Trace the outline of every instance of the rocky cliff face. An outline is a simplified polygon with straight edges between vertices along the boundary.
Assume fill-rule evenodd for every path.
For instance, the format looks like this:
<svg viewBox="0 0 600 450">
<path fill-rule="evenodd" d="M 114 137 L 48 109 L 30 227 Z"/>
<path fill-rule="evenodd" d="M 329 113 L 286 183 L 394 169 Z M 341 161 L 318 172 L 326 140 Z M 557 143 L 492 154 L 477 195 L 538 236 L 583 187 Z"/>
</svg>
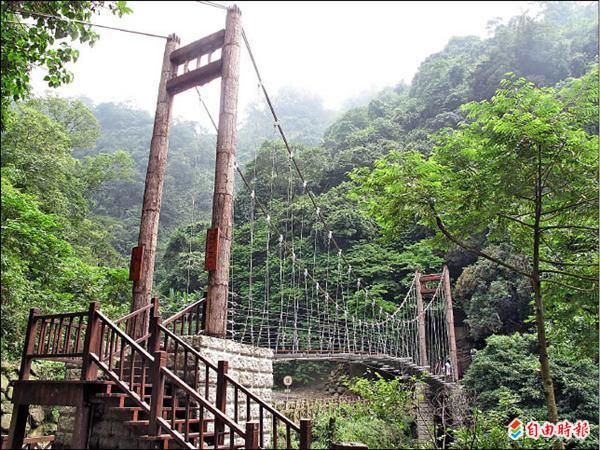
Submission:
<svg viewBox="0 0 600 450">
<path fill-rule="evenodd" d="M 3 363 L 0 369 L 0 390 L 1 412 L 0 428 L 2 435 L 7 435 L 9 431 L 13 408 L 12 399 L 13 388 L 10 382 L 18 379 L 18 367 L 15 365 Z M 52 407 L 44 407 L 31 405 L 30 410 L 30 415 L 29 422 L 27 426 L 27 436 L 40 436 L 54 434 L 57 427 L 57 414 Z M 32 379 L 36 379 L 36 367 L 32 368 Z"/>
</svg>

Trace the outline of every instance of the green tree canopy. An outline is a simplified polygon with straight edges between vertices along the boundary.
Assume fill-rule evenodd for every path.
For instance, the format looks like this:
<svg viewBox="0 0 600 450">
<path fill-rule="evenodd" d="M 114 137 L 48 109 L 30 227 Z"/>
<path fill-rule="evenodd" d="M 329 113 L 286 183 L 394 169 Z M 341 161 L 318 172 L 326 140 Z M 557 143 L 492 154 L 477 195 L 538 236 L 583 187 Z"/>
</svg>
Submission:
<svg viewBox="0 0 600 450">
<path fill-rule="evenodd" d="M 100 36 L 93 31 L 92 27 L 81 22 L 89 21 L 93 15 L 105 8 L 120 17 L 132 11 L 124 1 L 107 2 L 103 1 L 53 1 L 49 2 L 29 1 L 1 1 L 0 6 L 1 40 L 2 51 L 1 62 L 2 73 L 1 80 L 2 125 L 4 129 L 5 112 L 11 100 L 24 100 L 30 92 L 30 73 L 33 67 L 42 67 L 48 72 L 44 78 L 52 88 L 71 81 L 74 77 L 67 68 L 67 64 L 76 61 L 80 52 L 72 46 L 71 42 L 87 43 L 92 46 Z"/>
</svg>

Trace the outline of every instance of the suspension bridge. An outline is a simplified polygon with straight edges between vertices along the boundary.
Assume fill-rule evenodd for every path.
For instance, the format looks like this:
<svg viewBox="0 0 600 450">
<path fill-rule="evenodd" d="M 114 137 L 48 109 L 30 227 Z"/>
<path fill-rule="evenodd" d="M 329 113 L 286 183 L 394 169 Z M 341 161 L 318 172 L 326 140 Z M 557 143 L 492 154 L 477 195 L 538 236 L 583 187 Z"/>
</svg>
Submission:
<svg viewBox="0 0 600 450">
<path fill-rule="evenodd" d="M 443 273 L 423 276 L 417 272 L 404 299 L 394 312 L 387 313 L 373 301 L 363 298 L 369 291 L 358 293 L 359 302 L 351 303 L 354 294 L 346 288 L 339 290 L 338 298 L 318 294 L 318 287 L 310 290 L 306 272 L 302 272 L 303 286 L 300 299 L 289 296 L 281 301 L 278 309 L 269 309 L 264 300 L 262 305 L 250 306 L 248 299 L 235 297 L 231 304 L 232 318 L 227 338 L 247 344 L 274 349 L 275 360 L 333 360 L 370 364 L 392 372 L 416 372 L 444 382 L 457 381 L 458 375 L 453 320 L 449 312 L 451 305 L 449 290 L 446 286 L 447 272 L 445 267 Z"/>
</svg>

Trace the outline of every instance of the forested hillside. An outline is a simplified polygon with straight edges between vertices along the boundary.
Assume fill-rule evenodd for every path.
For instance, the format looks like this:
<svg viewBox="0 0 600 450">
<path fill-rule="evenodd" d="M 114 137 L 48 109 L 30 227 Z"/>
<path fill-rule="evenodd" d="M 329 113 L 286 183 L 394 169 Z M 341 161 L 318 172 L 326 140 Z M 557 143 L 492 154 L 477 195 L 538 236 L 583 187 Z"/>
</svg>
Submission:
<svg viewBox="0 0 600 450">
<path fill-rule="evenodd" d="M 550 359 L 561 417 L 598 423 L 598 335 L 597 234 L 589 234 L 598 227 L 597 155 L 598 133 L 598 15 L 596 3 L 547 2 L 538 17 L 517 16 L 504 23 L 490 23 L 490 37 L 454 36 L 441 51 L 423 60 L 410 85 L 400 84 L 384 89 L 362 106 L 339 112 L 327 110 L 317 96 L 294 89 L 284 89 L 273 99 L 301 168 L 340 247 L 377 304 L 391 313 L 403 298 L 414 270 L 434 273 L 447 263 L 453 280 L 457 324 L 469 331 L 464 346 L 480 350 L 464 376 L 477 407 L 491 416 L 489 428 L 514 415 L 543 417 L 547 409 L 537 361 L 540 345 L 536 339 L 534 289 L 528 277 L 509 269 L 529 267 L 528 237 L 503 222 L 487 221 L 491 204 L 504 202 L 507 197 L 490 195 L 486 180 L 470 185 L 462 182 L 477 173 L 464 167 L 486 168 L 492 176 L 508 166 L 515 171 L 495 179 L 495 193 L 520 180 L 518 165 L 498 164 L 495 172 L 478 159 L 479 166 L 469 166 L 476 154 L 498 156 L 490 150 L 541 136 L 569 150 L 549 158 L 547 175 L 571 181 L 547 196 L 558 213 L 552 227 L 572 226 L 575 231 L 553 238 L 544 252 L 561 264 L 550 271 L 578 272 L 574 280 L 559 278 L 543 291 Z M 85 304 L 96 299 L 110 315 L 126 312 L 132 299 L 127 274 L 130 248 L 136 245 L 153 118 L 149 113 L 121 104 L 49 97 L 16 101 L 3 113 L 2 150 L 2 350 L 15 359 L 19 354 L 29 307 L 38 306 L 46 312 L 85 309 Z M 211 210 L 216 135 L 195 122 L 178 120 L 172 125 L 161 215 L 155 291 L 171 308 L 204 294 L 204 241 Z M 313 207 L 306 197 L 292 198 L 303 186 L 290 184 L 291 165 L 265 105 L 258 100 L 246 110 L 239 131 L 238 160 L 257 197 L 268 205 L 272 220 L 288 224 L 296 217 L 307 217 Z M 251 194 L 238 177 L 236 187 L 231 289 L 241 298 L 278 298 L 280 286 L 267 283 L 270 258 L 277 267 L 276 242 Z M 324 229 L 319 237 L 291 228 L 299 248 L 314 248 L 314 267 L 328 267 L 333 254 Z M 424 210 L 434 202 L 461 228 L 460 240 L 475 252 L 447 239 Z M 423 179 L 423 172 L 439 174 L 438 178 Z M 531 113 L 523 123 L 510 118 Z M 408 160 L 423 171 L 406 169 Z M 445 183 L 456 190 L 437 191 Z M 571 203 L 577 208 L 558 216 Z M 502 445 L 500 438 L 485 448 Z M 483 253 L 505 265 L 494 264 Z"/>
</svg>

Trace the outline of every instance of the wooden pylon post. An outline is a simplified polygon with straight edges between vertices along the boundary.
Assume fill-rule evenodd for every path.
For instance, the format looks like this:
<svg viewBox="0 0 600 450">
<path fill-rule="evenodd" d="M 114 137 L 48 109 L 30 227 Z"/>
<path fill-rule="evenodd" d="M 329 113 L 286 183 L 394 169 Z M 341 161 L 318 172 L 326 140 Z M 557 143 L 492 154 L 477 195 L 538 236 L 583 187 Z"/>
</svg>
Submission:
<svg viewBox="0 0 600 450">
<path fill-rule="evenodd" d="M 212 228 L 218 239 L 214 269 L 209 271 L 205 328 L 206 334 L 218 337 L 225 337 L 227 326 L 227 309 L 230 255 L 232 234 L 234 177 L 237 134 L 236 126 L 239 80 L 239 66 L 241 42 L 241 13 L 237 5 L 229 8 L 227 14 L 224 41 L 222 49 L 222 75 L 220 108 L 217 141 L 212 219 Z"/>
<path fill-rule="evenodd" d="M 455 333 L 452 301 L 450 279 L 448 268 L 444 264 L 442 276 L 444 293 L 446 301 L 446 310 L 447 334 L 449 345 L 449 355 L 452 368 L 452 375 L 453 381 L 457 381 L 459 377 L 459 372 L 457 350 Z"/>
<path fill-rule="evenodd" d="M 419 354 L 419 364 L 422 366 L 428 366 L 426 335 L 424 306 L 423 305 L 421 280 L 420 279 L 421 275 L 419 271 L 416 271 L 415 276 L 415 293 L 417 308 L 417 323 Z"/>
<path fill-rule="evenodd" d="M 171 120 L 172 103 L 174 95 L 167 90 L 167 82 L 176 75 L 177 67 L 171 60 L 171 54 L 179 45 L 179 38 L 173 34 L 168 37 L 165 48 L 153 129 L 145 183 L 141 220 L 137 251 L 132 254 L 132 268 L 130 276 L 133 280 L 133 298 L 131 310 L 134 311 L 149 304 L 151 296 L 160 211 L 168 149 L 168 139 Z M 149 321 L 138 320 L 139 329 L 133 330 L 134 337 L 140 337 L 145 330 L 141 329 L 144 323 Z M 134 257 L 141 261 L 134 261 Z"/>
</svg>

